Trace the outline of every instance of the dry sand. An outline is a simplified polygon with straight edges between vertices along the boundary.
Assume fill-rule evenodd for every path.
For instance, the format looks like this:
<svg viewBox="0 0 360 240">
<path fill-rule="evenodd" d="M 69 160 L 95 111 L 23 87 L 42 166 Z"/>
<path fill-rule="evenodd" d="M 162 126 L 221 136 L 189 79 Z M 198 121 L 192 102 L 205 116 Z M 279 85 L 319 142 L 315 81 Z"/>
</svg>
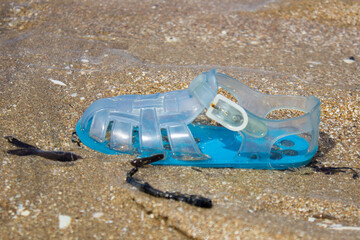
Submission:
<svg viewBox="0 0 360 240">
<path fill-rule="evenodd" d="M 25 1 L 2 0 L 0 6 L 0 137 L 11 135 L 43 149 L 72 151 L 85 158 L 72 163 L 61 163 L 33 156 L 17 157 L 5 153 L 13 147 L 4 139 L 0 140 L 0 239 L 40 238 L 45 239 L 236 239 L 358 239 L 360 232 L 360 181 L 348 167 L 360 172 L 360 82 L 359 77 L 360 55 L 360 5 L 358 1 L 230 1 L 133 1 L 106 0 Z M 199 172 L 187 167 L 150 167 L 141 170 L 138 175 L 160 189 L 200 194 L 212 198 L 215 206 L 211 209 L 200 209 L 183 203 L 155 198 L 139 192 L 125 183 L 125 174 L 131 167 L 128 162 L 133 156 L 108 156 L 72 143 L 71 136 L 77 121 L 92 102 L 100 98 L 125 94 L 148 94 L 186 88 L 193 77 L 213 67 L 240 80 L 261 92 L 277 94 L 314 95 L 322 101 L 322 115 L 319 140 L 320 148 L 313 165 L 335 168 L 333 172 L 317 172 L 311 167 L 290 171 L 227 169 L 203 169 Z"/>
</svg>

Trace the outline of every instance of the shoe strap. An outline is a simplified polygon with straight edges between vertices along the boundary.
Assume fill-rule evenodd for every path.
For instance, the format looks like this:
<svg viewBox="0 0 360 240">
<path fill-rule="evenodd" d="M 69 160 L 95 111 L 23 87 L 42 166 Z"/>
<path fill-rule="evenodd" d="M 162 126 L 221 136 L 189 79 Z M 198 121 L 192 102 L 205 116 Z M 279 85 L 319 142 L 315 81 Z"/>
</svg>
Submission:
<svg viewBox="0 0 360 240">
<path fill-rule="evenodd" d="M 189 88 L 191 95 L 197 99 L 204 108 L 208 108 L 216 95 L 217 95 L 218 86 L 215 73 L 215 69 L 212 69 L 211 71 L 203 73 L 195 78 L 191 83 L 190 82 Z"/>
</svg>

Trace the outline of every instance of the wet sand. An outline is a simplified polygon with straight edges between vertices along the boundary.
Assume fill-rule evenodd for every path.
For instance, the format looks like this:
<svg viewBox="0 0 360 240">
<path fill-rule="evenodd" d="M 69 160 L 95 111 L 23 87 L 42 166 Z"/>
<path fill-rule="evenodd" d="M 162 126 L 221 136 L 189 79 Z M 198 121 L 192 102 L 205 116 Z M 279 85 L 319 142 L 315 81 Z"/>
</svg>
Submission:
<svg viewBox="0 0 360 240">
<path fill-rule="evenodd" d="M 351 169 L 360 172 L 360 82 L 359 77 L 360 41 L 359 2 L 355 1 L 224 1 L 171 1 L 69 1 L 15 1 L 3 0 L 0 4 L 0 137 L 11 135 L 45 150 L 71 151 L 85 158 L 71 163 L 62 163 L 34 156 L 16 157 L 5 153 L 13 147 L 3 137 L 0 147 L 0 239 L 40 238 L 45 239 L 253 239 L 357 239 L 360 232 L 360 180 Z M 125 94 L 149 94 L 187 88 L 192 78 L 214 67 L 263 93 L 294 95 L 314 95 L 322 101 L 322 112 L 320 128 L 319 151 L 311 166 L 289 171 L 229 169 L 203 169 L 199 171 L 186 167 L 165 167 L 151 166 L 141 170 L 136 176 L 163 190 L 202 195 L 211 198 L 214 204 L 213 209 L 202 209 L 178 202 L 155 198 L 139 192 L 125 182 L 126 171 L 131 170 L 130 155 L 116 156 L 104 155 L 83 146 L 79 147 L 70 140 L 76 124 L 86 108 L 97 99 Z M 316 173 L 314 166 L 330 167 Z"/>
</svg>

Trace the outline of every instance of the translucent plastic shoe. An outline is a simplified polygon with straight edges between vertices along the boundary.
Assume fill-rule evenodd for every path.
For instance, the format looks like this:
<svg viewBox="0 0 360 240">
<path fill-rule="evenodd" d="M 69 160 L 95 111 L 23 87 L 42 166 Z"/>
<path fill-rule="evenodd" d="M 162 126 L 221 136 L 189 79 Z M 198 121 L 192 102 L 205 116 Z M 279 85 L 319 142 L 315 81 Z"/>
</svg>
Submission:
<svg viewBox="0 0 360 240">
<path fill-rule="evenodd" d="M 76 131 L 81 140 L 86 146 L 106 154 L 135 154 L 141 157 L 146 157 L 161 153 L 166 156 L 164 160 L 158 161 L 153 165 L 182 165 L 187 166 L 210 167 L 252 168 L 261 169 L 283 169 L 299 167 L 308 164 L 317 151 L 320 116 L 320 102 L 315 96 L 301 97 L 303 96 L 268 95 L 257 92 L 247 87 L 239 81 L 224 74 L 217 72 L 213 69 L 198 76 L 191 83 L 188 89 L 169 92 L 164 94 L 142 95 L 127 95 L 101 99 L 91 104 L 77 124 Z M 277 109 L 291 109 L 305 112 L 303 116 L 282 120 L 274 120 L 266 119 L 267 114 Z M 193 124 L 194 119 L 206 109 L 206 116 L 222 125 L 218 126 Z M 237 99 L 238 103 L 233 102 L 217 93 L 219 86 L 227 90 Z"/>
</svg>

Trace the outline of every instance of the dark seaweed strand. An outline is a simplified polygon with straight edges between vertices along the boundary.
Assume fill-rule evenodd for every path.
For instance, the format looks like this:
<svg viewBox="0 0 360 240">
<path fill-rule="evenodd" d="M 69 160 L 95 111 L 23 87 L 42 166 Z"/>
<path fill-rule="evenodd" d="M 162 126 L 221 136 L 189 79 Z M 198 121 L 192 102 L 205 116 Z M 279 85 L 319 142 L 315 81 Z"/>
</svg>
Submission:
<svg viewBox="0 0 360 240">
<path fill-rule="evenodd" d="M 163 159 L 164 158 L 164 154 L 159 154 L 149 157 L 141 158 L 137 158 L 131 161 L 130 163 L 135 167 L 141 167 Z"/>
<path fill-rule="evenodd" d="M 37 155 L 37 149 L 27 148 L 19 148 L 21 149 L 8 150 L 7 153 L 12 155 L 21 156 Z"/>
<path fill-rule="evenodd" d="M 7 139 L 9 143 L 10 143 L 17 147 L 29 149 L 38 149 L 38 148 L 34 146 L 23 142 L 11 136 L 6 136 L 5 139 Z"/>
<path fill-rule="evenodd" d="M 309 165 L 315 172 L 319 172 L 323 173 L 327 175 L 332 175 L 341 172 L 347 172 L 347 170 L 349 170 L 351 171 L 353 175 L 352 178 L 355 179 L 355 180 L 360 178 L 359 175 L 360 168 L 352 167 L 326 167 L 321 164 L 318 160 L 316 160 L 309 164 Z"/>
<path fill-rule="evenodd" d="M 328 175 L 334 174 L 338 172 L 346 172 L 346 170 L 350 170 L 353 174 L 352 178 L 355 179 L 359 179 L 359 173 L 354 169 L 358 169 L 358 168 L 344 167 L 328 167 L 320 166 L 322 167 L 316 166 L 314 167 L 313 167 L 316 172 L 322 172 Z"/>
<path fill-rule="evenodd" d="M 6 152 L 9 154 L 20 156 L 25 156 L 34 155 L 42 157 L 48 159 L 57 161 L 68 162 L 75 161 L 79 159 L 82 159 L 82 157 L 70 152 L 56 151 L 45 151 L 20 141 L 15 138 L 11 136 L 6 136 L 8 137 L 5 137 L 9 142 L 16 146 L 20 147 L 19 149 L 9 150 Z"/>
<path fill-rule="evenodd" d="M 72 142 L 77 144 L 79 148 L 80 146 L 81 148 L 81 143 L 82 143 L 75 130 L 72 134 L 71 140 Z"/>
<path fill-rule="evenodd" d="M 135 167 L 128 172 L 127 175 L 126 181 L 130 184 L 135 187 L 140 191 L 146 193 L 155 197 L 170 199 L 184 202 L 198 207 L 207 208 L 212 208 L 212 203 L 211 199 L 205 198 L 199 195 L 194 195 L 182 194 L 177 192 L 173 193 L 169 192 L 164 192 L 160 190 L 156 189 L 146 182 L 142 183 L 133 178 L 133 175 L 137 172 L 139 167 L 158 161 L 164 158 L 164 154 L 160 154 L 150 157 L 132 160 L 131 163 Z"/>
<path fill-rule="evenodd" d="M 55 151 L 48 151 L 38 150 L 36 155 L 38 155 L 38 156 L 52 160 L 64 162 L 70 162 L 75 161 L 79 159 L 82 159 L 82 157 L 71 152 Z"/>
</svg>

